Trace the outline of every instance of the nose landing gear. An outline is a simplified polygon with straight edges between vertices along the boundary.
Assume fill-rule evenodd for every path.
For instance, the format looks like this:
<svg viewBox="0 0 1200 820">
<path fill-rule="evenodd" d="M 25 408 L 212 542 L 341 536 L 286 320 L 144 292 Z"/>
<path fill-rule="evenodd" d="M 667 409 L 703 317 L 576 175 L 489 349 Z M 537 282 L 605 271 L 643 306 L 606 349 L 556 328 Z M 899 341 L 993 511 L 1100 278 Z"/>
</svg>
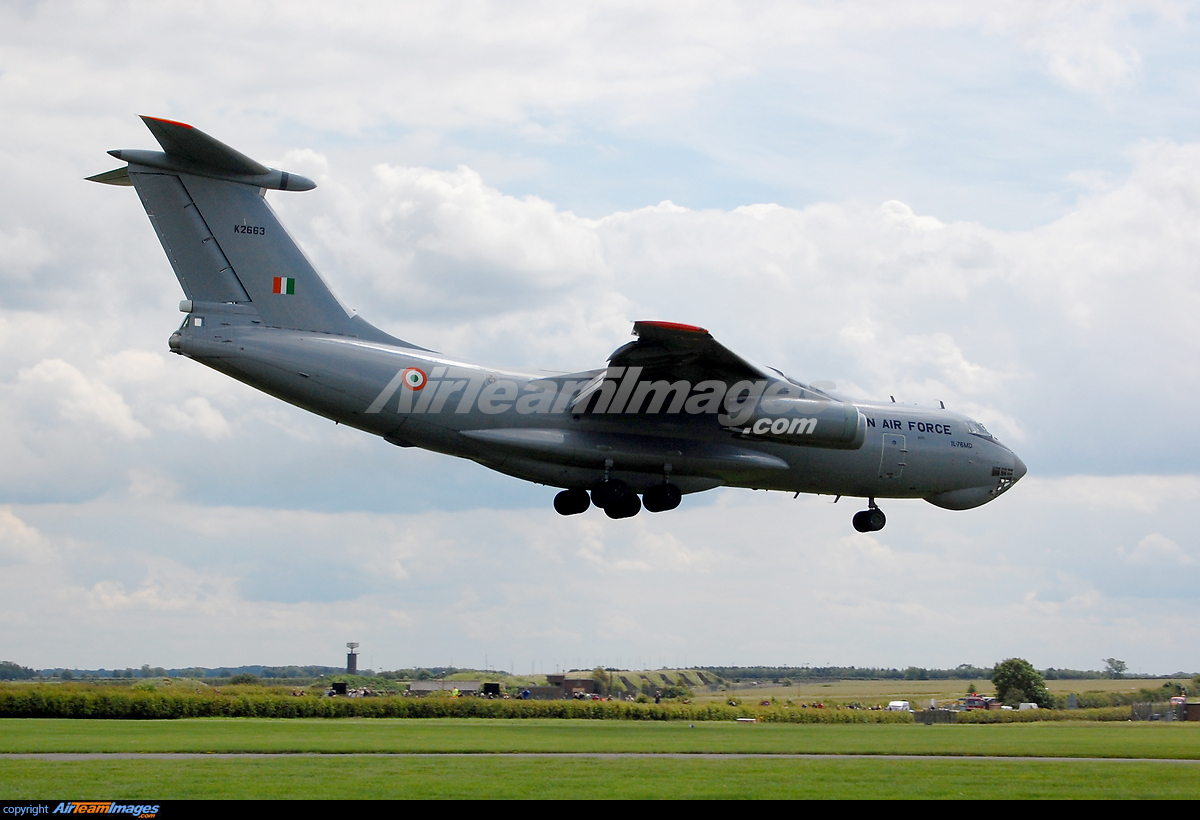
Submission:
<svg viewBox="0 0 1200 820">
<path fill-rule="evenodd" d="M 869 509 L 856 513 L 853 517 L 852 522 L 855 530 L 862 533 L 879 531 L 883 529 L 886 523 L 886 518 L 882 510 L 877 507 L 873 498 L 869 498 Z"/>
</svg>

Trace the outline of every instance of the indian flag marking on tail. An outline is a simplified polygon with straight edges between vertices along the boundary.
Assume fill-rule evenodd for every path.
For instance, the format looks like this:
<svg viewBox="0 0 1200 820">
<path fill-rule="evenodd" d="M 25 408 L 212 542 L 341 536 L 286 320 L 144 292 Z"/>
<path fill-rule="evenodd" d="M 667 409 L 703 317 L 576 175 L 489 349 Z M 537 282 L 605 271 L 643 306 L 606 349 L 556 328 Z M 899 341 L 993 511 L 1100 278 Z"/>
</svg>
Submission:
<svg viewBox="0 0 1200 820">
<path fill-rule="evenodd" d="M 274 277 L 273 282 L 273 294 L 280 294 L 294 295 L 295 291 L 295 278 L 290 278 Z"/>
</svg>

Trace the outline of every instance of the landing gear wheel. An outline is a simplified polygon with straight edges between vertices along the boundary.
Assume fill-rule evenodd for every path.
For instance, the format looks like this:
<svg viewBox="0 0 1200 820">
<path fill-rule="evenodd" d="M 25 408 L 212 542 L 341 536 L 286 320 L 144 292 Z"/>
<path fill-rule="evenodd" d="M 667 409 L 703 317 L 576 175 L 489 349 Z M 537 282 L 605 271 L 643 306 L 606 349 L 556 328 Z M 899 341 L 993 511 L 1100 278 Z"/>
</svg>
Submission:
<svg viewBox="0 0 1200 820">
<path fill-rule="evenodd" d="M 561 492 L 554 497 L 554 509 L 560 514 L 565 516 L 583 513 L 591 506 L 591 501 L 586 490 L 580 489 L 569 489 Z"/>
<path fill-rule="evenodd" d="M 870 511 L 861 511 L 856 513 L 855 513 L 852 519 L 852 523 L 855 530 L 861 533 L 870 532 L 870 526 L 866 519 Z"/>
<path fill-rule="evenodd" d="M 886 518 L 882 510 L 875 508 L 867 511 L 866 520 L 870 531 L 874 532 L 882 530 L 886 523 Z"/>
<path fill-rule="evenodd" d="M 619 504 L 630 496 L 636 497 L 629 486 L 623 481 L 612 479 L 605 479 L 592 492 L 591 500 L 597 507 L 604 508 L 614 504 Z"/>
<path fill-rule="evenodd" d="M 852 522 L 855 530 L 862 533 L 879 531 L 883 529 L 886 523 L 886 518 L 883 511 L 876 507 L 870 509 L 858 512 L 853 517 Z"/>
<path fill-rule="evenodd" d="M 641 510 L 642 506 L 637 495 L 632 492 L 620 501 L 610 503 L 604 507 L 605 514 L 612 519 L 621 519 L 633 517 Z"/>
<path fill-rule="evenodd" d="M 672 510 L 679 506 L 681 499 L 681 492 L 677 486 L 669 483 L 655 486 L 643 492 L 642 502 L 646 510 L 654 513 Z"/>
</svg>

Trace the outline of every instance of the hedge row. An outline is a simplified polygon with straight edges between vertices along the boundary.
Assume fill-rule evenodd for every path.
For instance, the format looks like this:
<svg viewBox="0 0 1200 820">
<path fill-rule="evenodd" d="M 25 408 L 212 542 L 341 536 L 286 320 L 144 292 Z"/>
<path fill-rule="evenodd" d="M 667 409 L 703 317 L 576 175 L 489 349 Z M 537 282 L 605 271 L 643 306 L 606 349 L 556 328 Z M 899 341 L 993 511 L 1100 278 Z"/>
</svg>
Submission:
<svg viewBox="0 0 1200 820">
<path fill-rule="evenodd" d="M 306 718 L 489 718 L 512 719 L 547 718 L 605 720 L 642 720 L 731 721 L 741 717 L 752 717 L 766 723 L 913 723 L 911 713 L 838 708 L 731 706 L 725 704 L 633 703 L 620 701 L 532 700 L 491 700 L 475 698 L 411 697 L 332 698 L 315 696 L 298 697 L 274 693 L 225 693 L 143 690 L 120 688 L 69 688 L 61 686 L 20 686 L 0 689 L 0 718 L 157 719 L 209 717 Z M 998 723 L 1052 721 L 1129 721 L 1130 708 L 1120 706 L 1094 709 L 1009 711 L 975 710 L 958 713 L 957 723 Z"/>
<path fill-rule="evenodd" d="M 956 723 L 1005 723 L 1051 721 L 1129 721 L 1131 717 L 1130 707 L 1126 706 L 1067 710 L 1041 709 L 1020 711 L 1016 710 L 972 710 L 961 712 L 956 717 Z"/>
<path fill-rule="evenodd" d="M 910 714 L 862 710 L 737 706 L 718 704 L 644 704 L 614 701 L 536 700 L 492 700 L 473 698 L 409 697 L 337 698 L 267 694 L 221 694 L 103 689 L 91 690 L 56 687 L 18 687 L 0 691 L 0 718 L 167 719 L 206 717 L 315 718 L 357 717 L 362 718 L 565 718 L 570 719 L 728 721 L 741 717 L 753 717 L 764 722 L 813 723 L 911 723 Z"/>
</svg>

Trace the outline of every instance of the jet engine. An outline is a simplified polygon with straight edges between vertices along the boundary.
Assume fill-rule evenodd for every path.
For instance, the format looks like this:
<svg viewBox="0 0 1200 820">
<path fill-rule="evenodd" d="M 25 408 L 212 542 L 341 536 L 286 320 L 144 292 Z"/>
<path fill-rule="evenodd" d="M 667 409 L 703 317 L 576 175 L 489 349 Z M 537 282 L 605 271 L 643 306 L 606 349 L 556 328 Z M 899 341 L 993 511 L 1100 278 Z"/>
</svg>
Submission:
<svg viewBox="0 0 1200 820">
<path fill-rule="evenodd" d="M 860 449 L 866 438 L 866 421 L 855 405 L 846 402 L 807 398 L 779 397 L 762 399 L 747 418 L 744 413 L 738 414 L 746 420 L 735 426 L 728 424 L 730 417 L 722 416 L 722 423 L 729 429 L 738 432 L 741 436 L 793 445 L 841 449 Z"/>
</svg>

